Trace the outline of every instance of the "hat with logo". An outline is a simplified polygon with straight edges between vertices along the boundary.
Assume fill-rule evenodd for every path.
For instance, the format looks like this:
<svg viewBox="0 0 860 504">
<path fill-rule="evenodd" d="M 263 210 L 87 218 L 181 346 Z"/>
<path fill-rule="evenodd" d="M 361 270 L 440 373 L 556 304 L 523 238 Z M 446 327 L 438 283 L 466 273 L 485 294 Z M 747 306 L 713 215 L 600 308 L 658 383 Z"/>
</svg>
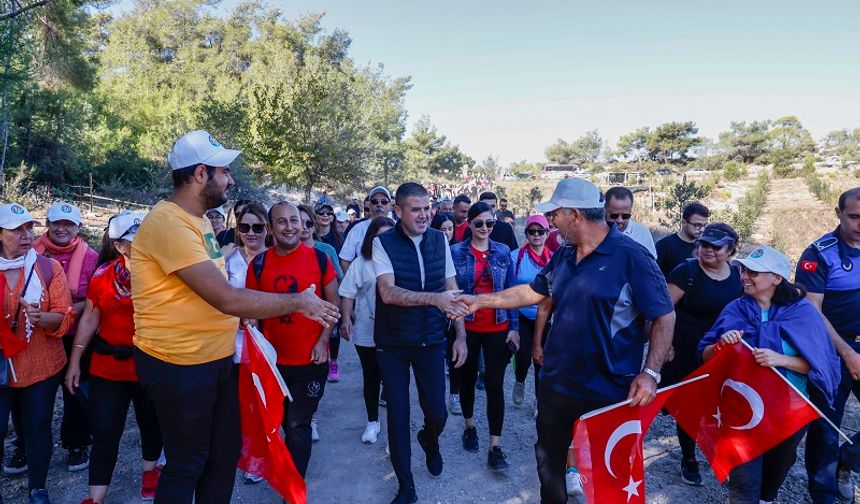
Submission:
<svg viewBox="0 0 860 504">
<path fill-rule="evenodd" d="M 339 222 L 343 222 L 349 220 L 349 217 L 347 213 L 342 209 L 337 209 L 335 212 L 335 216 L 337 221 Z"/>
<path fill-rule="evenodd" d="M 525 228 L 527 229 L 533 224 L 538 224 L 544 229 L 549 229 L 549 224 L 546 218 L 543 215 L 537 214 L 529 217 L 526 222 Z"/>
<path fill-rule="evenodd" d="M 390 201 L 391 199 L 391 195 L 389 191 L 385 187 L 381 186 L 377 186 L 373 188 L 367 193 L 367 197 L 370 198 L 375 194 L 381 193 L 385 195 Z"/>
<path fill-rule="evenodd" d="M 698 241 L 707 243 L 716 247 L 720 248 L 728 244 L 733 244 L 735 240 L 733 236 L 720 229 L 711 226 L 707 226 Z"/>
<path fill-rule="evenodd" d="M 115 240 L 122 239 L 128 241 L 133 241 L 140 224 L 144 218 L 145 214 L 128 211 L 124 211 L 116 215 L 110 220 L 108 228 L 108 238 Z"/>
<path fill-rule="evenodd" d="M 757 272 L 767 272 L 776 274 L 784 278 L 788 279 L 792 270 L 790 261 L 786 256 L 774 248 L 763 245 L 757 247 L 745 257 L 737 260 L 737 262 L 744 266 L 746 269 Z"/>
<path fill-rule="evenodd" d="M 225 149 L 214 137 L 204 130 L 197 130 L 186 134 L 178 139 L 168 157 L 168 161 L 172 170 L 177 170 L 202 164 L 209 166 L 220 167 L 228 166 L 241 154 L 240 150 Z"/>
<path fill-rule="evenodd" d="M 10 230 L 15 229 L 24 224 L 32 222 L 36 225 L 40 222 L 34 219 L 27 209 L 16 203 L 9 203 L 7 204 L 0 205 L 0 228 Z"/>
<path fill-rule="evenodd" d="M 46 219 L 48 222 L 69 221 L 79 226 L 82 222 L 81 215 L 79 208 L 73 204 L 61 201 L 53 204 L 48 209 L 46 215 Z"/>
<path fill-rule="evenodd" d="M 536 210 L 541 213 L 548 213 L 560 208 L 577 208 L 579 209 L 603 207 L 605 202 L 604 197 L 598 187 L 589 181 L 578 178 L 569 178 L 559 181 L 553 194 L 549 201 L 540 204 L 536 206 Z"/>
<path fill-rule="evenodd" d="M 334 209 L 334 205 L 331 200 L 331 199 L 326 196 L 322 196 L 314 205 L 314 212 L 320 212 L 324 207 L 328 207 L 333 210 Z"/>
<path fill-rule="evenodd" d="M 212 208 L 206 211 L 206 213 L 207 217 L 209 213 L 214 211 L 221 215 L 222 217 L 226 217 L 226 212 L 223 206 L 219 206 L 219 207 Z"/>
</svg>

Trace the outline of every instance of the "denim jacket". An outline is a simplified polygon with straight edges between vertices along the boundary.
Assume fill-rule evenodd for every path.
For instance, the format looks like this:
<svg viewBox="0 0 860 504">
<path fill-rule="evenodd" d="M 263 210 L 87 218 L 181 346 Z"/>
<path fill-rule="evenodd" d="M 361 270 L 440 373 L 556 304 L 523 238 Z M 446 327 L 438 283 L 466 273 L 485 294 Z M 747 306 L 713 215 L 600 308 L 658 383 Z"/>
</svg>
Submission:
<svg viewBox="0 0 860 504">
<path fill-rule="evenodd" d="M 507 245 L 489 240 L 488 261 L 492 270 L 493 282 L 493 291 L 496 292 L 516 285 L 517 281 L 513 262 L 510 255 L 510 250 Z M 470 249 L 470 239 L 456 244 L 451 247 L 452 257 L 456 272 L 456 278 L 458 286 L 465 294 L 475 294 L 475 276 L 476 260 Z M 495 309 L 495 323 L 500 324 L 509 320 L 509 330 L 519 331 L 519 318 L 516 310 Z M 474 321 L 474 313 L 465 317 L 465 321 Z"/>
</svg>

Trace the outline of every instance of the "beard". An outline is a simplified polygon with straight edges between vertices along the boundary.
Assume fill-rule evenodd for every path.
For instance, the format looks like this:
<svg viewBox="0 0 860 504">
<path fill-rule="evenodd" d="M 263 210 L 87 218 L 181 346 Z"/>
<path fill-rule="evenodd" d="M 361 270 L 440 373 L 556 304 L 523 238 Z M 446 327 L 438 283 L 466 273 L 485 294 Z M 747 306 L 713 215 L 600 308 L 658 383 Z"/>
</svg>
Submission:
<svg viewBox="0 0 860 504">
<path fill-rule="evenodd" d="M 215 184 L 214 180 L 209 180 L 204 187 L 200 195 L 201 202 L 206 210 L 219 207 L 227 202 L 228 199 L 225 191 L 220 190 Z"/>
</svg>

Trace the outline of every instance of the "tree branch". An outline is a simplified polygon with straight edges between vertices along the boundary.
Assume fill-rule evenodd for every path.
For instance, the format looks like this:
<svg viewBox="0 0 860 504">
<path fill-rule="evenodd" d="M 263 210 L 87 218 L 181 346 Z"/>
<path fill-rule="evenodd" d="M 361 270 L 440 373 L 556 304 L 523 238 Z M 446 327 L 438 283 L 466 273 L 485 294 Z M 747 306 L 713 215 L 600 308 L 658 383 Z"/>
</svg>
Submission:
<svg viewBox="0 0 860 504">
<path fill-rule="evenodd" d="M 0 14 L 0 21 L 13 18 L 35 8 L 48 4 L 49 0 L 38 0 L 33 3 L 19 8 L 10 12 Z"/>
</svg>

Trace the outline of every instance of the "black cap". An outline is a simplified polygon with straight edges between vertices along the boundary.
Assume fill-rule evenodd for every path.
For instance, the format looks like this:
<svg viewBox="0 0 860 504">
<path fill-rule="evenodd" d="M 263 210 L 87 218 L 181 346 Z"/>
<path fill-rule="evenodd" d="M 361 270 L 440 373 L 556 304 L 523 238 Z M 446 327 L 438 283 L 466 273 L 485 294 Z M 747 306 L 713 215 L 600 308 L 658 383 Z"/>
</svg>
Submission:
<svg viewBox="0 0 860 504">
<path fill-rule="evenodd" d="M 724 231 L 709 226 L 705 230 L 702 235 L 698 240 L 700 242 L 705 242 L 717 247 L 721 247 L 725 245 L 734 243 L 734 237 Z"/>
</svg>

